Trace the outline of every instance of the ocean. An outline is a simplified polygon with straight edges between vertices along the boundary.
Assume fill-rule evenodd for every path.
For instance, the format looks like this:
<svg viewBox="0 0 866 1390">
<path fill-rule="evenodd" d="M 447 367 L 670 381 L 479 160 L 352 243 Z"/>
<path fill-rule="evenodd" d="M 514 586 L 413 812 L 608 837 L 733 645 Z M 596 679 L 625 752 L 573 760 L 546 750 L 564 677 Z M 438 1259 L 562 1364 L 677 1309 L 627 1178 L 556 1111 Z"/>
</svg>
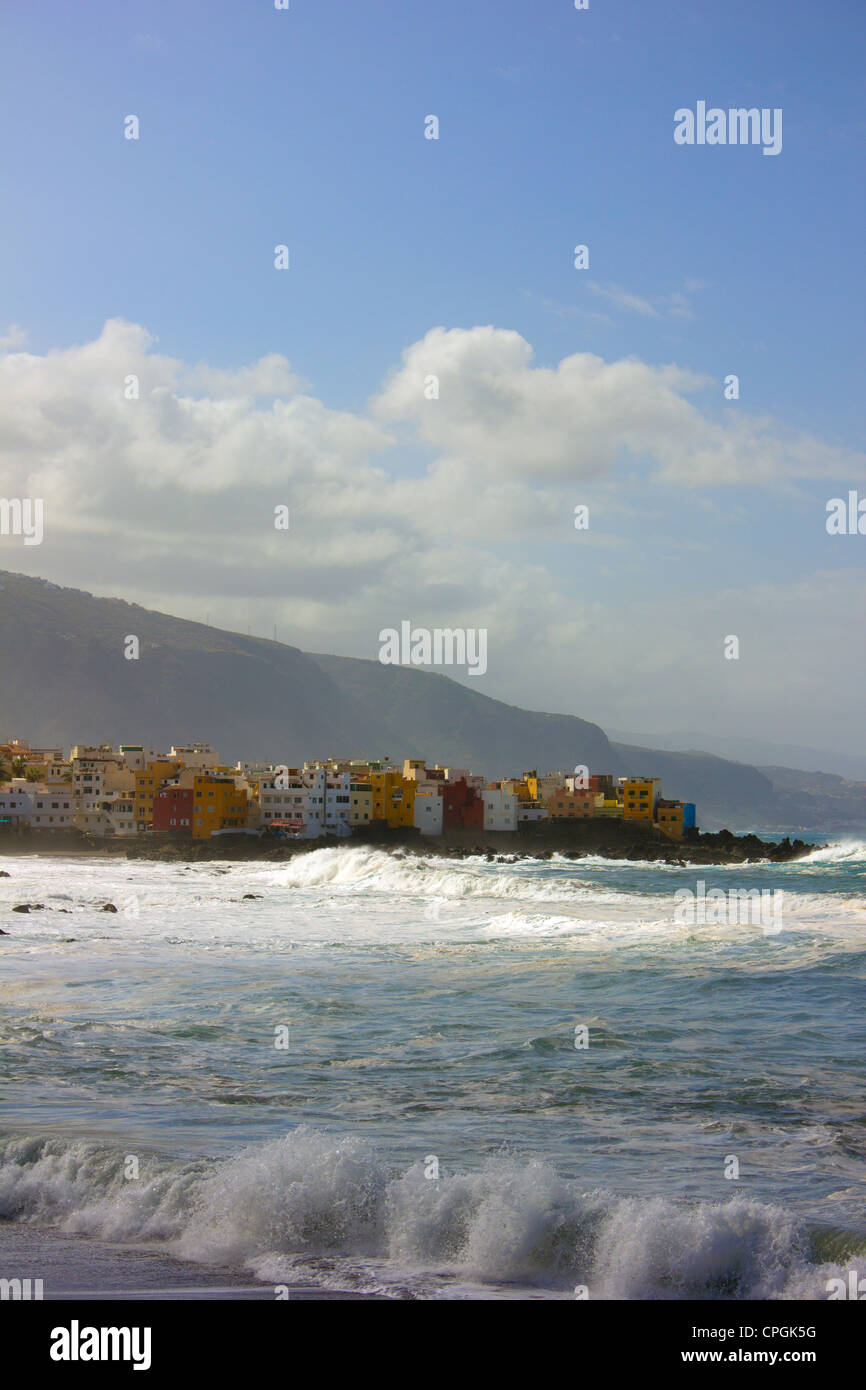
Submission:
<svg viewBox="0 0 866 1390">
<path fill-rule="evenodd" d="M 403 856 L 347 843 L 276 862 L 160 863 L 53 855 L 0 857 L 0 1019 L 3 1100 L 0 1148 L 0 1277 L 43 1279 L 44 1297 L 372 1297 L 432 1299 L 825 1299 L 830 1278 L 866 1275 L 866 1117 L 863 1030 L 866 965 L 866 845 L 851 838 L 791 863 L 706 868 L 587 858 L 496 862 Z M 781 911 L 764 921 L 681 921 L 676 890 L 782 892 Z M 45 904 L 28 915 L 10 911 L 20 902 Z"/>
</svg>

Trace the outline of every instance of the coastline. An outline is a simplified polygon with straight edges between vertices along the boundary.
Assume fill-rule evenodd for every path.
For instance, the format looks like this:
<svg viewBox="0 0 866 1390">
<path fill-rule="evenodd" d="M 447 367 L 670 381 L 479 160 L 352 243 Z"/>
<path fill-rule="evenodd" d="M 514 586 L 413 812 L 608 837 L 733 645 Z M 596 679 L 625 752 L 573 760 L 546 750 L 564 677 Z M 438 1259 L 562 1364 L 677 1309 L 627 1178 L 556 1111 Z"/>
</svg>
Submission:
<svg viewBox="0 0 866 1390">
<path fill-rule="evenodd" d="M 800 858 L 824 845 L 785 837 L 779 842 L 763 840 L 757 835 L 694 831 L 683 840 L 672 840 L 657 830 L 621 820 L 578 820 L 531 823 L 518 832 L 454 830 L 439 836 L 422 836 L 419 832 L 371 828 L 346 837 L 325 835 L 313 840 L 288 840 L 248 834 L 222 835 L 199 841 L 150 835 L 107 840 L 76 832 L 10 832 L 0 836 L 0 856 L 67 855 L 162 862 L 237 861 L 282 861 L 323 848 L 366 847 L 406 855 L 459 859 L 479 856 L 506 863 L 529 858 L 548 859 L 557 854 L 577 860 L 589 855 L 608 859 L 664 863 L 676 866 L 748 863 L 761 861 L 786 862 Z"/>
</svg>

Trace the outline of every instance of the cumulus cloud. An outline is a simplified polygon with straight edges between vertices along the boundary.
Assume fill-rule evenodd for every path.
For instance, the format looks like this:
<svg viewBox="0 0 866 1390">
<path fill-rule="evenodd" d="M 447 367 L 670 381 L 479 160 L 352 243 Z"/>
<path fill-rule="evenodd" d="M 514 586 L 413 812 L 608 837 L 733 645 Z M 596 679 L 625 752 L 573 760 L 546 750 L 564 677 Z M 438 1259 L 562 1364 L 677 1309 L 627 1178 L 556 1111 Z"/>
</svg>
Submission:
<svg viewBox="0 0 866 1390">
<path fill-rule="evenodd" d="M 95 342 L 38 356 L 19 352 L 0 358 L 0 443 L 4 455 L 8 488 L 50 494 L 67 515 L 84 491 L 90 505 L 117 503 L 125 491 L 167 489 L 200 494 L 223 493 L 234 487 L 265 488 L 296 478 L 308 482 L 346 476 L 372 451 L 384 449 L 389 441 L 377 424 L 349 413 L 329 410 L 316 398 L 296 394 L 299 384 L 285 359 L 275 354 L 241 371 L 225 371 L 200 364 L 192 369 L 154 350 L 155 340 L 142 326 L 111 319 Z M 268 405 L 257 399 L 262 396 L 276 396 Z"/>
<path fill-rule="evenodd" d="M 425 626 L 489 627 L 488 691 L 531 707 L 568 710 L 618 725 L 644 724 L 655 707 L 669 726 L 675 708 L 716 710 L 720 730 L 733 691 L 747 711 L 777 700 L 782 638 L 794 641 L 798 622 L 816 624 L 810 670 L 826 672 L 839 634 L 853 620 L 851 579 L 751 591 L 747 565 L 738 598 L 695 585 L 671 598 L 636 560 L 629 529 L 651 520 L 658 548 L 697 544 L 685 509 L 720 485 L 787 487 L 792 478 L 859 477 L 863 462 L 817 439 L 788 435 L 773 420 L 720 409 L 715 417 L 696 403 L 709 383 L 684 367 L 574 353 L 552 367 L 536 365 L 530 344 L 516 332 L 488 327 L 434 330 L 408 348 L 364 413 L 335 410 L 313 395 L 284 356 L 274 353 L 232 369 L 167 357 L 145 327 L 115 319 L 93 341 L 39 355 L 22 351 L 23 334 L 10 330 L 0 360 L 0 494 L 45 499 L 45 541 L 30 549 L 5 536 L 0 564 L 190 617 L 270 636 L 274 622 L 281 638 L 309 649 L 375 657 L 379 630 L 407 618 Z M 750 662 L 740 662 L 735 684 L 722 664 L 721 639 L 739 620 L 749 635 Z M 573 505 L 593 498 L 593 528 L 575 541 Z M 274 529 L 274 506 L 291 508 L 290 530 Z M 847 685 L 856 688 L 855 658 L 841 657 Z M 438 376 L 439 399 L 426 399 L 425 381 Z M 736 617 L 759 601 L 763 618 Z M 732 517 L 742 505 L 742 493 L 727 504 Z"/>
<path fill-rule="evenodd" d="M 572 354 L 553 368 L 534 366 L 531 346 L 516 332 L 478 326 L 470 330 L 435 328 L 403 353 L 403 362 L 373 403 L 374 413 L 388 422 L 411 420 L 423 440 L 477 474 L 543 479 L 597 476 L 630 459 L 648 459 L 659 481 L 689 486 L 770 484 L 791 477 L 844 476 L 863 469 L 864 457 L 808 437 L 789 437 L 771 419 L 751 417 L 738 409 L 717 420 L 702 411 L 687 397 L 712 384 L 707 378 L 674 365 L 651 366 L 633 358 L 610 363 L 591 353 Z M 432 375 L 439 379 L 439 399 L 427 400 L 423 385 Z"/>
</svg>

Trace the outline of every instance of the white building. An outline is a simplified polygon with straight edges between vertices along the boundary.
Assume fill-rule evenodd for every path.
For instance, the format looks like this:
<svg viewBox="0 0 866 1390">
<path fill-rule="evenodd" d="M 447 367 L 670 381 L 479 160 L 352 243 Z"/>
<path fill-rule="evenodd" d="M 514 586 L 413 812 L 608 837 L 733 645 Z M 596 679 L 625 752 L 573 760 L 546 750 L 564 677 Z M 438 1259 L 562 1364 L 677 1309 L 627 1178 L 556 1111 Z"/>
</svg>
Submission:
<svg viewBox="0 0 866 1390">
<path fill-rule="evenodd" d="M 77 798 L 74 822 L 76 828 L 91 835 L 102 836 L 136 835 L 135 806 L 133 793 L 129 791 L 111 791 L 99 797 L 84 796 Z"/>
<path fill-rule="evenodd" d="M 447 781 L 451 784 L 461 780 L 465 781 L 467 787 L 473 789 L 477 792 L 481 792 L 486 787 L 486 781 L 483 775 L 470 773 L 469 769 L 448 767 L 444 769 Z"/>
<path fill-rule="evenodd" d="M 188 768 L 193 768 L 200 771 L 213 769 L 220 766 L 219 756 L 208 743 L 197 743 L 196 744 L 176 747 L 172 747 L 167 757 L 182 763 Z"/>
<path fill-rule="evenodd" d="M 271 822 L 290 822 L 301 838 L 317 838 L 323 833 L 326 811 L 326 772 L 306 770 L 277 766 L 257 783 L 258 825 L 265 831 Z"/>
<path fill-rule="evenodd" d="M 68 784 L 44 784 L 27 781 L 23 778 L 13 778 L 11 782 L 0 785 L 0 822 L 14 826 L 48 830 L 69 829 L 74 824 L 75 800 Z"/>
<path fill-rule="evenodd" d="M 72 780 L 71 789 L 76 798 L 93 800 L 102 798 L 105 794 L 115 791 L 134 792 L 134 773 L 124 762 L 122 753 L 113 751 L 109 746 L 97 747 L 75 746 L 72 751 L 70 758 Z"/>
<path fill-rule="evenodd" d="M 325 787 L 325 811 L 324 824 L 325 834 L 347 835 L 351 834 L 351 798 L 352 774 L 347 771 L 326 776 Z"/>
<path fill-rule="evenodd" d="M 481 791 L 484 808 L 484 831 L 516 831 L 518 822 L 518 799 L 516 793 L 498 788 L 488 788 Z"/>
<path fill-rule="evenodd" d="M 14 778 L 9 782 L 0 784 L 0 824 L 20 828 L 30 825 L 32 810 L 32 791 L 35 784 L 29 783 L 23 778 Z"/>
<path fill-rule="evenodd" d="M 442 795 L 436 790 L 418 790 L 415 795 L 413 824 L 422 834 L 441 835 L 443 830 L 443 815 L 444 801 Z"/>
<path fill-rule="evenodd" d="M 141 745 L 119 745 L 119 751 L 126 767 L 134 772 L 143 772 L 148 763 L 168 760 L 167 755 L 145 747 Z"/>
</svg>

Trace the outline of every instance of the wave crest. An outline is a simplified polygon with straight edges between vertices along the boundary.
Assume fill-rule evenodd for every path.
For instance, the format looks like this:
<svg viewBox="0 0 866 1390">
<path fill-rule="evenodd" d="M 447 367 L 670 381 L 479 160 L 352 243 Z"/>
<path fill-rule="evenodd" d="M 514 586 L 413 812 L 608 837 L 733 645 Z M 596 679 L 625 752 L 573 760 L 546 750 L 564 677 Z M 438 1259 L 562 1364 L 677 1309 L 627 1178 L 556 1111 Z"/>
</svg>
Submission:
<svg viewBox="0 0 866 1390">
<path fill-rule="evenodd" d="M 586 1192 L 544 1162 L 495 1157 L 475 1172 L 431 1175 L 429 1158 L 396 1177 L 366 1140 L 354 1136 L 338 1139 L 303 1126 L 281 1139 L 254 1146 L 221 1163 L 171 1163 L 156 1158 L 145 1161 L 138 1181 L 124 1177 L 125 1155 L 90 1144 L 57 1140 L 11 1140 L 0 1151 L 0 1215 L 6 1218 L 50 1220 L 64 1230 L 111 1241 L 159 1241 L 174 1255 L 198 1262 L 246 1265 L 271 1282 L 320 1256 L 357 1269 L 358 1259 L 379 1263 L 396 1285 L 410 1270 L 422 1294 L 446 1270 L 451 1278 L 489 1284 L 518 1283 L 564 1293 L 585 1284 L 593 1297 L 626 1299 L 727 1298 L 824 1298 L 827 1279 L 866 1273 L 866 1258 L 851 1259 L 846 1266 L 816 1263 L 809 1233 L 796 1217 L 779 1207 L 737 1195 L 725 1202 L 682 1205 L 663 1199 L 622 1198 L 605 1191 Z"/>
</svg>

